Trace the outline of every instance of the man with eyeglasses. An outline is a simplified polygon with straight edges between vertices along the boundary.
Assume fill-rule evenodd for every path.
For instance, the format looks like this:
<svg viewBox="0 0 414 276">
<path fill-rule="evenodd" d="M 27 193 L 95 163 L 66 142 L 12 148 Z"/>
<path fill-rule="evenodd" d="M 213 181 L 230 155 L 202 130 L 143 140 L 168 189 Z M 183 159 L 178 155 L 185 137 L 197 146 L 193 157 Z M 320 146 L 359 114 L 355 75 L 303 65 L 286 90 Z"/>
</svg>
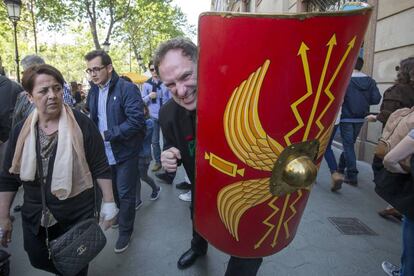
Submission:
<svg viewBox="0 0 414 276">
<path fill-rule="evenodd" d="M 142 91 L 142 98 L 145 104 L 148 106 L 150 117 L 153 122 L 154 129 L 152 136 L 152 145 L 154 161 L 154 164 L 151 171 L 158 171 L 161 167 L 160 156 L 161 152 L 160 143 L 160 127 L 158 121 L 159 111 L 162 106 L 170 99 L 169 91 L 161 81 L 159 78 L 152 61 L 147 64 L 152 76 L 143 84 Z"/>
<path fill-rule="evenodd" d="M 143 103 L 140 92 L 137 86 L 120 78 L 113 68 L 112 61 L 109 55 L 104 50 L 94 50 L 85 55 L 87 66 L 86 73 L 90 76 L 91 86 L 88 96 L 87 103 L 90 113 L 90 117 L 95 123 L 101 133 L 104 140 L 106 155 L 112 171 L 112 178 L 114 194 L 116 203 L 119 209 L 117 220 L 114 224 L 119 226 L 119 235 L 114 248 L 115 253 L 121 253 L 125 251 L 129 245 L 133 229 L 135 216 L 136 184 L 139 178 L 138 171 L 138 155 L 145 132 L 145 121 L 143 109 Z"/>
</svg>

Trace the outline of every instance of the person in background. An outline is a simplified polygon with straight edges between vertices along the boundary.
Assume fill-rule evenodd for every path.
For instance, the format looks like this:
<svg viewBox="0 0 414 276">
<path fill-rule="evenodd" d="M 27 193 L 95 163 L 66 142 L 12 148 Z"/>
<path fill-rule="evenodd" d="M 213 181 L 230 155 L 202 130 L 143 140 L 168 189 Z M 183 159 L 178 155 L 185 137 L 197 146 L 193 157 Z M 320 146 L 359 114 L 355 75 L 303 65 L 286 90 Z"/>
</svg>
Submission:
<svg viewBox="0 0 414 276">
<path fill-rule="evenodd" d="M 3 143 L 7 141 L 9 136 L 10 130 L 12 126 L 12 119 L 14 110 L 18 95 L 24 90 L 21 85 L 5 76 L 5 75 L 0 74 L 0 143 Z"/>
<path fill-rule="evenodd" d="M 342 184 L 342 176 L 341 174 L 337 172 L 338 167 L 334 153 L 332 149 L 332 143 L 335 137 L 337 130 L 339 126 L 341 114 L 341 109 L 340 109 L 335 120 L 331 136 L 325 151 L 324 158 L 326 161 L 328 165 L 331 175 L 332 180 L 331 191 L 334 192 L 340 189 Z"/>
<path fill-rule="evenodd" d="M 162 106 L 170 99 L 170 95 L 168 90 L 159 78 L 159 77 L 151 60 L 148 66 L 152 76 L 143 84 L 142 93 L 142 98 L 144 102 L 149 108 L 149 113 L 150 117 L 153 123 L 152 145 L 154 160 L 154 164 L 151 171 L 158 171 L 161 167 L 160 156 L 161 152 L 160 143 L 160 128 L 158 120 L 159 116 L 159 111 Z"/>
<path fill-rule="evenodd" d="M 358 181 L 357 177 L 358 173 L 356 161 L 356 156 L 354 147 L 359 134 L 366 117 L 369 113 L 371 105 L 374 105 L 379 103 L 381 99 L 381 95 L 374 79 L 367 75 L 361 72 L 364 62 L 362 58 L 358 57 L 352 74 L 350 82 L 347 88 L 342 106 L 340 122 L 340 130 L 343 147 L 343 151 L 340 157 L 338 167 L 337 173 L 334 185 L 334 190 L 339 190 L 343 181 L 353 186 L 358 186 Z"/>
<path fill-rule="evenodd" d="M 144 139 L 142 143 L 142 147 L 139 152 L 139 160 L 138 167 L 140 179 L 139 178 L 137 182 L 136 193 L 136 202 L 135 209 L 137 210 L 141 207 L 143 203 L 141 199 L 141 180 L 145 182 L 152 188 L 152 192 L 150 196 L 150 200 L 154 201 L 158 199 L 161 191 L 161 187 L 157 186 L 152 178 L 148 174 L 148 170 L 151 160 L 151 146 L 153 127 L 153 121 L 149 117 L 149 112 L 148 107 L 144 104 L 144 114 L 146 121 L 146 133 Z M 121 78 L 131 83 L 133 82 L 129 77 L 125 76 L 121 76 Z"/>
<path fill-rule="evenodd" d="M 78 85 L 78 90 L 81 95 L 83 101 L 84 94 L 83 85 L 80 83 L 76 84 Z"/>
<path fill-rule="evenodd" d="M 70 83 L 71 87 L 71 91 L 73 99 L 74 99 L 74 103 L 75 107 L 79 105 L 82 101 L 80 91 L 78 89 L 78 83 L 74 81 L 73 81 Z"/>
<path fill-rule="evenodd" d="M 0 178 L 0 219 L 1 245 L 6 247 L 11 242 L 12 232 L 12 222 L 10 218 L 10 207 L 19 186 L 23 184 L 24 194 L 24 202 L 22 208 L 23 244 L 33 267 L 53 273 L 59 273 L 50 259 L 46 242 L 46 228 L 48 229 L 49 239 L 52 240 L 66 232 L 74 225 L 83 220 L 94 217 L 95 203 L 94 184 L 96 180 L 102 192 L 103 198 L 100 215 L 105 229 L 110 226 L 118 211 L 115 204 L 112 191 L 111 174 L 104 151 L 104 146 L 97 129 L 89 118 L 63 104 L 63 90 L 64 80 L 62 74 L 54 67 L 45 64 L 33 66 L 25 70 L 22 80 L 23 86 L 35 108 L 25 121 L 18 124 L 12 132 Z M 43 185 L 47 204 L 47 213 L 42 215 L 42 206 L 41 185 Z M 41 183 L 37 170 L 42 172 L 46 181 Z M 87 275 L 88 267 L 86 267 L 77 275 Z M 44 220 L 46 214 L 49 220 Z"/>
<path fill-rule="evenodd" d="M 12 128 L 13 128 L 21 121 L 25 120 L 34 108 L 34 105 L 29 101 L 27 91 L 23 91 L 18 95 L 13 115 L 12 124 Z M 45 64 L 44 60 L 40 56 L 34 55 L 27 55 L 21 60 L 21 64 L 23 71 L 27 70 L 30 66 Z"/>
<path fill-rule="evenodd" d="M 164 150 L 161 155 L 161 160 L 163 168 L 168 172 L 176 172 L 179 163 L 182 163 L 192 184 L 192 190 L 197 183 L 195 183 L 195 137 L 196 115 L 197 93 L 197 60 L 198 54 L 196 45 L 187 39 L 181 38 L 176 38 L 165 42 L 160 45 L 156 51 L 154 58 L 154 65 L 158 72 L 161 79 L 170 91 L 173 99 L 164 105 L 160 111 L 160 123 L 165 139 L 165 143 Z M 263 260 L 262 258 L 239 258 L 232 255 L 227 265 L 226 276 L 255 276 Z M 205 239 L 198 234 L 193 227 L 193 235 L 190 248 L 182 254 L 177 263 L 178 269 L 184 269 L 194 264 L 197 259 L 207 253 L 208 243 Z M 192 196 L 191 207 L 191 217 L 193 217 L 193 205 L 194 199 Z"/>
<path fill-rule="evenodd" d="M 156 185 L 154 181 L 148 174 L 148 170 L 151 160 L 151 146 L 153 127 L 153 121 L 149 117 L 149 112 L 148 107 L 144 105 L 144 114 L 146 118 L 146 134 L 142 144 L 142 148 L 139 153 L 139 166 L 138 164 L 140 179 L 148 184 L 152 188 L 152 192 L 150 196 L 150 200 L 154 201 L 158 199 L 161 191 L 161 187 Z M 137 191 L 136 210 L 142 206 L 141 193 L 141 182 L 142 181 L 138 180 L 137 185 Z"/>
<path fill-rule="evenodd" d="M 87 103 L 90 113 L 90 117 L 98 128 L 104 141 L 106 154 L 107 158 L 112 170 L 112 177 L 115 200 L 120 210 L 118 216 L 118 222 L 114 225 L 119 225 L 119 235 L 114 248 L 115 253 L 123 253 L 129 246 L 134 227 L 136 200 L 136 184 L 139 179 L 138 164 L 138 156 L 145 133 L 145 120 L 143 110 L 143 102 L 139 90 L 137 86 L 120 78 L 113 68 L 111 57 L 104 50 L 95 50 L 86 54 L 85 57 L 87 67 L 86 72 L 90 76 L 91 84 L 91 88 L 88 94 L 88 99 Z"/>
<path fill-rule="evenodd" d="M 5 154 L 5 151 L 7 147 L 10 131 L 12 127 L 12 117 L 16 102 L 17 97 L 23 89 L 17 82 L 11 80 L 5 76 L 0 74 L 0 168 L 2 167 Z"/>
<path fill-rule="evenodd" d="M 414 218 L 405 216 L 403 216 L 402 235 L 402 244 L 401 267 L 399 267 L 387 261 L 382 262 L 382 267 L 385 273 L 390 276 L 414 276 Z M 397 173 L 408 174 L 401 166 L 399 162 L 414 154 L 414 129 L 412 129 L 407 136 L 398 143 L 389 153 L 385 155 L 383 162 L 384 168 L 393 173 Z M 414 73 L 412 76 L 412 80 L 414 83 Z M 413 173 L 413 168 L 411 167 L 411 173 Z M 411 184 L 414 185 L 411 179 Z M 398 186 L 398 183 L 394 184 Z M 414 205 L 412 207 L 414 210 Z"/>
<path fill-rule="evenodd" d="M 396 67 L 397 75 L 394 85 L 390 87 L 384 92 L 383 99 L 380 109 L 379 115 L 368 115 L 366 118 L 368 122 L 374 122 L 378 121 L 382 123 L 384 127 L 391 113 L 398 109 L 406 107 L 411 108 L 414 104 L 414 57 L 410 57 L 400 61 L 400 65 Z M 378 212 L 381 217 L 387 218 L 391 217 L 401 220 L 402 216 L 396 209 L 389 205 L 387 208 Z"/>
</svg>

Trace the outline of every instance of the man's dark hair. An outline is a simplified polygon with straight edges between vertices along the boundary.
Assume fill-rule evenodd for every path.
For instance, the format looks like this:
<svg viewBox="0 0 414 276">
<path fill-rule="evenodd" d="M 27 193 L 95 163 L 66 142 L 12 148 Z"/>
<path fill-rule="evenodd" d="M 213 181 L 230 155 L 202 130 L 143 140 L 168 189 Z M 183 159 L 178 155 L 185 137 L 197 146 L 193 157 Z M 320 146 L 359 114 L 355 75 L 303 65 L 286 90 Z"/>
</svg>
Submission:
<svg viewBox="0 0 414 276">
<path fill-rule="evenodd" d="M 197 53 L 198 55 L 197 47 L 192 41 L 186 38 L 178 37 L 180 38 L 174 38 L 163 43 L 159 45 L 154 55 L 153 60 L 154 65 L 158 75 L 159 75 L 159 66 L 164 58 L 168 51 L 173 50 L 182 49 L 182 55 L 189 58 L 192 62 L 196 63 L 198 58 Z"/>
<path fill-rule="evenodd" d="M 364 64 L 364 62 L 363 58 L 359 57 L 358 57 L 356 61 L 355 67 L 354 68 L 359 71 L 361 71 Z"/>
<path fill-rule="evenodd" d="M 148 69 L 150 69 L 151 65 L 155 65 L 154 64 L 152 60 L 150 61 L 149 61 L 148 65 Z"/>
<path fill-rule="evenodd" d="M 55 78 L 58 83 L 61 84 L 62 88 L 63 88 L 65 82 L 63 77 L 60 71 L 51 65 L 45 64 L 41 65 L 35 65 L 30 67 L 25 70 L 22 79 L 22 84 L 24 89 L 30 94 L 32 94 L 35 82 L 37 76 L 42 74 L 49 75 Z"/>
<path fill-rule="evenodd" d="M 102 65 L 106 65 L 105 66 L 112 64 L 112 61 L 110 56 L 103 50 L 95 50 L 86 54 L 84 57 L 86 61 L 90 61 L 95 58 L 97 57 L 101 57 L 102 63 Z"/>
</svg>

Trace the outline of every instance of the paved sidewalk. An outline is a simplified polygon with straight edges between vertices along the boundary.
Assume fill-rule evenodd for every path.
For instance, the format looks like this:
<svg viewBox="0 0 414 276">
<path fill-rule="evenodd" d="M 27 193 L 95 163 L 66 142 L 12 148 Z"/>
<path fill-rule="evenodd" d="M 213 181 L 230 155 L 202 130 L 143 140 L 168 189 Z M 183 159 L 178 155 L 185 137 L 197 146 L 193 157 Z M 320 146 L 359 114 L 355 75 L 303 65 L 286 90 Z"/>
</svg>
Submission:
<svg viewBox="0 0 414 276">
<path fill-rule="evenodd" d="M 302 276 L 325 275 L 339 276 L 356 275 L 373 276 L 384 275 L 380 265 L 384 259 L 399 264 L 401 245 L 401 224 L 385 220 L 377 215 L 377 211 L 385 207 L 386 203 L 377 197 L 373 189 L 371 168 L 369 164 L 358 162 L 360 186 L 354 187 L 344 184 L 342 189 L 337 193 L 330 192 L 330 173 L 323 161 L 317 180 L 314 186 L 295 239 L 287 248 L 275 255 L 265 258 L 258 275 Z M 89 275 L 126 275 L 155 276 L 165 275 L 200 276 L 208 275 L 215 276 L 223 275 L 228 261 L 228 256 L 210 246 L 207 256 L 199 259 L 193 267 L 181 271 L 177 269 L 176 263 L 180 255 L 189 248 L 191 237 L 191 224 L 189 212 L 189 204 L 178 199 L 181 191 L 170 185 L 160 183 L 163 189 L 160 198 L 154 202 L 149 200 L 150 192 L 149 186 L 143 183 L 142 196 L 144 204 L 136 213 L 135 230 L 130 247 L 122 254 L 114 254 L 113 249 L 117 234 L 116 230 L 111 229 L 106 232 L 108 240 L 107 246 L 90 266 Z M 11 263 L 11 276 L 36 276 L 49 274 L 32 268 L 23 249 L 22 240 L 21 219 L 19 213 L 15 213 L 16 219 L 14 226 L 13 241 L 8 250 L 12 254 Z M 328 217 L 353 217 L 360 220 L 378 234 L 373 236 L 363 235 L 354 236 L 341 234 L 334 225 L 328 221 Z M 184 179 L 182 169 L 174 183 L 179 183 Z M 16 202 L 21 202 L 22 196 L 20 192 Z"/>
</svg>

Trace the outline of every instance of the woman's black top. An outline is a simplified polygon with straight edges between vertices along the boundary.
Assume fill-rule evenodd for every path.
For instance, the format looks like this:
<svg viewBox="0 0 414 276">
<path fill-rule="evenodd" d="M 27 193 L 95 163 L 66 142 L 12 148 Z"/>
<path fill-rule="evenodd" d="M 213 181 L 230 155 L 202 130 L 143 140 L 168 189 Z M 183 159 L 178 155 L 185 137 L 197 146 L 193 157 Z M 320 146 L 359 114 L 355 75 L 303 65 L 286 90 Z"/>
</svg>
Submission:
<svg viewBox="0 0 414 276">
<path fill-rule="evenodd" d="M 6 152 L 3 167 L 0 176 L 0 192 L 7 191 L 17 191 L 19 186 L 23 185 L 24 191 L 24 199 L 21 212 L 23 221 L 36 235 L 39 228 L 42 208 L 40 183 L 38 175 L 34 181 L 21 181 L 18 175 L 13 175 L 8 172 L 11 166 L 17 140 L 23 124 L 23 121 L 13 129 Z M 79 221 L 93 216 L 94 206 L 94 189 L 89 189 L 74 197 L 64 200 L 60 200 L 50 192 L 50 178 L 46 187 L 46 202 L 49 209 L 58 222 L 63 226 L 71 225 Z M 83 133 L 83 137 L 85 154 L 90 171 L 94 180 L 98 179 L 111 179 L 111 174 L 105 153 L 103 141 L 101 135 L 93 122 L 85 115 L 73 109 L 75 118 Z M 56 157 L 56 146 L 49 159 L 48 178 L 52 176 L 54 161 Z"/>
</svg>

